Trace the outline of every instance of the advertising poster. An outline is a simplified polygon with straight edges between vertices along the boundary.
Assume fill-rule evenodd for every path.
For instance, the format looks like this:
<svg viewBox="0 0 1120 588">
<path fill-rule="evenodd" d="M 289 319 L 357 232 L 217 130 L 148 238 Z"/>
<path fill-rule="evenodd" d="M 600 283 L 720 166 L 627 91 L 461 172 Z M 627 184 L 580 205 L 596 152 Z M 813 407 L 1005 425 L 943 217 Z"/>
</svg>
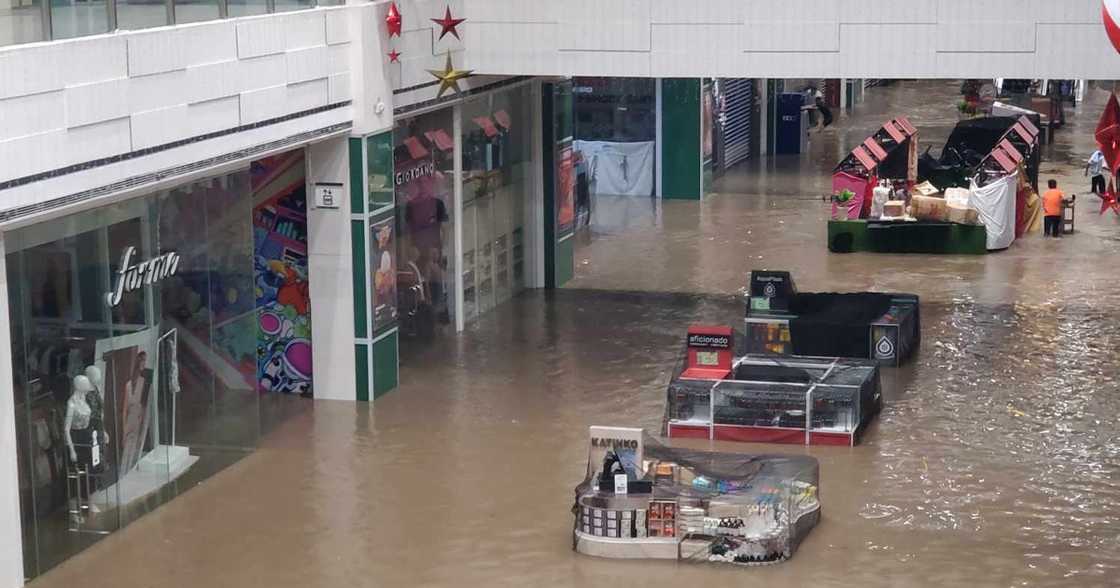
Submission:
<svg viewBox="0 0 1120 588">
<path fill-rule="evenodd" d="M 557 234 L 561 236 L 571 231 L 574 227 L 575 213 L 575 193 L 574 154 L 573 145 L 569 140 L 561 145 L 558 158 L 556 188 L 557 188 L 556 201 Z"/>
<path fill-rule="evenodd" d="M 157 360 L 154 329 L 147 329 L 136 333 L 98 340 L 95 347 L 96 364 L 104 375 L 106 393 L 112 397 L 105 400 L 112 413 L 107 415 L 107 430 L 115 432 L 115 438 L 111 438 L 111 446 L 115 445 L 120 477 L 124 476 L 135 468 L 144 454 L 154 446 L 148 442 L 153 404 L 156 393 L 155 371 Z"/>
<path fill-rule="evenodd" d="M 253 162 L 250 171 L 253 197 L 254 263 L 256 305 L 258 316 L 257 363 L 258 391 L 274 392 L 312 396 L 311 312 L 308 286 L 306 182 L 303 151 L 293 151 Z"/>
<path fill-rule="evenodd" d="M 701 143 L 703 160 L 706 166 L 711 166 L 713 158 L 713 123 L 714 103 L 713 86 L 711 80 L 706 80 L 702 88 L 701 136 Z"/>
<path fill-rule="evenodd" d="M 397 295 L 396 278 L 397 274 L 396 251 L 396 243 L 393 216 L 371 224 L 370 233 L 370 255 L 372 272 L 373 294 L 373 325 L 375 332 L 392 325 L 397 320 Z"/>
</svg>

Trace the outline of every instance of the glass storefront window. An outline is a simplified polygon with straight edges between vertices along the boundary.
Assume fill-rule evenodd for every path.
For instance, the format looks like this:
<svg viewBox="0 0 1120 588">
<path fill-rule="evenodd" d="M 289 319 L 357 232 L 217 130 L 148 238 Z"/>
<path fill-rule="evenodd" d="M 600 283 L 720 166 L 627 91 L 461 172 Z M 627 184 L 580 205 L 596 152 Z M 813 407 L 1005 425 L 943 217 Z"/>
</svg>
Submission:
<svg viewBox="0 0 1120 588">
<path fill-rule="evenodd" d="M 521 87 L 494 93 L 465 103 L 462 108 L 463 132 L 463 257 L 464 317 L 468 320 L 486 312 L 510 298 L 525 287 L 531 275 L 528 271 L 526 228 L 525 209 L 532 190 L 531 114 L 532 94 L 530 86 Z"/>
<path fill-rule="evenodd" d="M 105 0 L 88 0 L 80 2 L 76 0 L 41 0 L 50 2 L 52 39 L 57 40 L 109 32 L 108 12 Z"/>
<path fill-rule="evenodd" d="M 654 140 L 656 132 L 656 99 L 655 80 L 643 78 L 600 78 L 576 77 L 572 81 L 575 113 L 575 139 L 586 141 L 637 142 Z"/>
<path fill-rule="evenodd" d="M 0 5 L 0 46 L 39 41 L 43 40 L 42 3 L 48 0 L 4 0 Z"/>
<path fill-rule="evenodd" d="M 312 4 L 311 0 L 275 0 L 275 12 L 284 12 L 311 8 Z"/>
<path fill-rule="evenodd" d="M 163 2 L 152 2 L 148 0 L 116 0 L 116 13 L 118 30 L 137 30 L 167 25 L 169 20 L 168 6 Z"/>
<path fill-rule="evenodd" d="M 433 337 L 437 325 L 453 323 L 456 315 L 454 288 L 456 279 L 453 221 L 454 161 L 453 110 L 446 108 L 436 112 L 399 120 L 394 132 L 393 164 L 397 227 L 398 307 L 401 318 L 402 333 L 407 337 L 426 339 Z M 473 275 L 463 278 L 473 280 Z"/>
<path fill-rule="evenodd" d="M 218 19 L 220 15 L 218 0 L 174 0 L 174 6 L 175 20 L 176 24 L 181 24 Z"/>
<path fill-rule="evenodd" d="M 248 170 L 19 229 L 5 234 L 17 432 L 17 448 L 26 576 L 37 576 L 170 498 L 236 461 L 255 446 L 260 432 L 259 396 L 255 391 L 256 323 L 253 258 L 252 201 Z"/>
<path fill-rule="evenodd" d="M 392 132 L 385 132 L 367 138 L 366 152 L 368 181 L 368 209 L 371 214 L 378 214 L 385 208 L 391 209 L 394 204 L 393 161 L 394 148 Z"/>
<path fill-rule="evenodd" d="M 237 17 L 264 14 L 268 12 L 268 5 L 267 0 L 228 0 L 228 11 L 230 17 Z"/>
</svg>

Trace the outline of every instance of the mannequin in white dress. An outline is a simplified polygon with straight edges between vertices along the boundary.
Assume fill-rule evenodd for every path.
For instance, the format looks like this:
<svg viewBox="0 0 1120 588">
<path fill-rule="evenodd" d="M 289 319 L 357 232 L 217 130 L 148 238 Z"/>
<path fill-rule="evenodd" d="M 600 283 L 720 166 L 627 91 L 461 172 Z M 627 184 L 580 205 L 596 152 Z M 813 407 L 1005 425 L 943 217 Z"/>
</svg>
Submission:
<svg viewBox="0 0 1120 588">
<path fill-rule="evenodd" d="M 101 464 L 100 443 L 96 431 L 91 425 L 92 411 L 86 396 L 94 392 L 94 388 L 87 376 L 79 375 L 74 377 L 72 385 L 72 393 L 67 402 L 64 420 L 64 438 L 68 451 L 69 467 L 86 475 L 99 469 Z M 79 482 L 75 488 L 76 494 L 69 494 L 69 508 L 73 523 L 81 524 L 84 518 L 78 507 L 79 497 L 86 499 L 91 488 L 91 484 Z M 87 477 L 86 482 L 92 482 Z"/>
<path fill-rule="evenodd" d="M 91 411 L 90 425 L 94 430 L 100 434 L 100 440 L 103 445 L 109 444 L 109 436 L 104 424 L 104 398 L 102 373 L 98 367 L 94 365 L 86 366 L 85 375 L 89 380 L 94 389 L 86 395 L 86 400 L 90 407 Z"/>
<path fill-rule="evenodd" d="M 92 411 L 86 397 L 94 389 L 89 379 L 85 375 L 74 376 L 72 387 L 72 393 L 67 402 L 64 423 L 64 430 L 65 440 L 71 462 L 75 465 L 92 465 L 92 455 L 79 455 L 79 448 L 88 454 L 88 450 L 85 446 L 92 447 L 93 435 L 90 426 Z"/>
</svg>

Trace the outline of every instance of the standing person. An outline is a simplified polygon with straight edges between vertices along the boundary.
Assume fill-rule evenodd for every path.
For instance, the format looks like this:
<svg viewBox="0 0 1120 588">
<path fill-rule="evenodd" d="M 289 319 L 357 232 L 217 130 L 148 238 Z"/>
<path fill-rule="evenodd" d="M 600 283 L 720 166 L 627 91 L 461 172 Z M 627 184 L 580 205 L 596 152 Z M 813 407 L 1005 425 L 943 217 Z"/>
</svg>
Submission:
<svg viewBox="0 0 1120 588">
<path fill-rule="evenodd" d="M 833 115 L 825 100 L 822 92 L 817 88 L 813 93 L 815 105 L 821 116 L 821 122 L 819 128 L 822 132 L 827 127 L 833 123 Z"/>
<path fill-rule="evenodd" d="M 1104 196 L 1106 189 L 1106 182 L 1104 174 L 1106 161 L 1104 155 L 1101 150 L 1097 149 L 1093 153 L 1088 160 L 1085 170 L 1085 175 L 1091 176 L 1092 192 L 1100 196 Z"/>
<path fill-rule="evenodd" d="M 1062 191 L 1058 189 L 1058 184 L 1056 180 L 1052 179 L 1048 181 L 1048 189 L 1043 196 L 1044 220 L 1044 235 L 1060 238 L 1061 234 L 1062 205 L 1065 199 Z"/>
</svg>

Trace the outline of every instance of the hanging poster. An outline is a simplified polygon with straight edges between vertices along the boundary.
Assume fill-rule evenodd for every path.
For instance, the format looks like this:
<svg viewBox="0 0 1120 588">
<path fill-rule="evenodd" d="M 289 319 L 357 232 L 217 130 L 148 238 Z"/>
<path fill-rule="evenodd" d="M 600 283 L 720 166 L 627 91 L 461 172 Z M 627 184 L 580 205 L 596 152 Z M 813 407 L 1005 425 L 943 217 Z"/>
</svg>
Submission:
<svg viewBox="0 0 1120 588">
<path fill-rule="evenodd" d="M 370 254 L 373 283 L 373 325 L 375 333 L 394 324 L 397 318 L 397 294 L 396 281 L 397 269 L 394 218 L 391 216 L 380 221 L 372 222 L 370 229 Z"/>
<path fill-rule="evenodd" d="M 155 333 L 152 329 L 146 329 L 135 333 L 97 340 L 95 347 L 96 364 L 103 374 L 106 393 L 105 403 L 111 413 L 106 415 L 106 428 L 110 432 L 111 446 L 115 446 L 119 476 L 123 476 L 135 468 L 145 453 L 155 447 L 156 443 L 149 439 L 152 410 L 157 392 L 157 384 L 154 377 L 157 360 Z"/>
<path fill-rule="evenodd" d="M 557 167 L 557 177 L 556 184 L 557 188 L 556 201 L 557 235 L 562 236 L 573 230 L 575 217 L 575 207 L 574 196 L 575 182 L 573 148 L 571 141 L 565 141 L 560 145 Z"/>
<path fill-rule="evenodd" d="M 307 232 L 306 212 L 307 206 L 303 151 L 293 151 L 253 162 L 250 171 L 254 206 L 253 216 L 254 234 L 254 272 L 258 318 L 257 371 L 259 392 L 277 392 L 312 396 L 311 312 L 308 287 Z"/>
</svg>

